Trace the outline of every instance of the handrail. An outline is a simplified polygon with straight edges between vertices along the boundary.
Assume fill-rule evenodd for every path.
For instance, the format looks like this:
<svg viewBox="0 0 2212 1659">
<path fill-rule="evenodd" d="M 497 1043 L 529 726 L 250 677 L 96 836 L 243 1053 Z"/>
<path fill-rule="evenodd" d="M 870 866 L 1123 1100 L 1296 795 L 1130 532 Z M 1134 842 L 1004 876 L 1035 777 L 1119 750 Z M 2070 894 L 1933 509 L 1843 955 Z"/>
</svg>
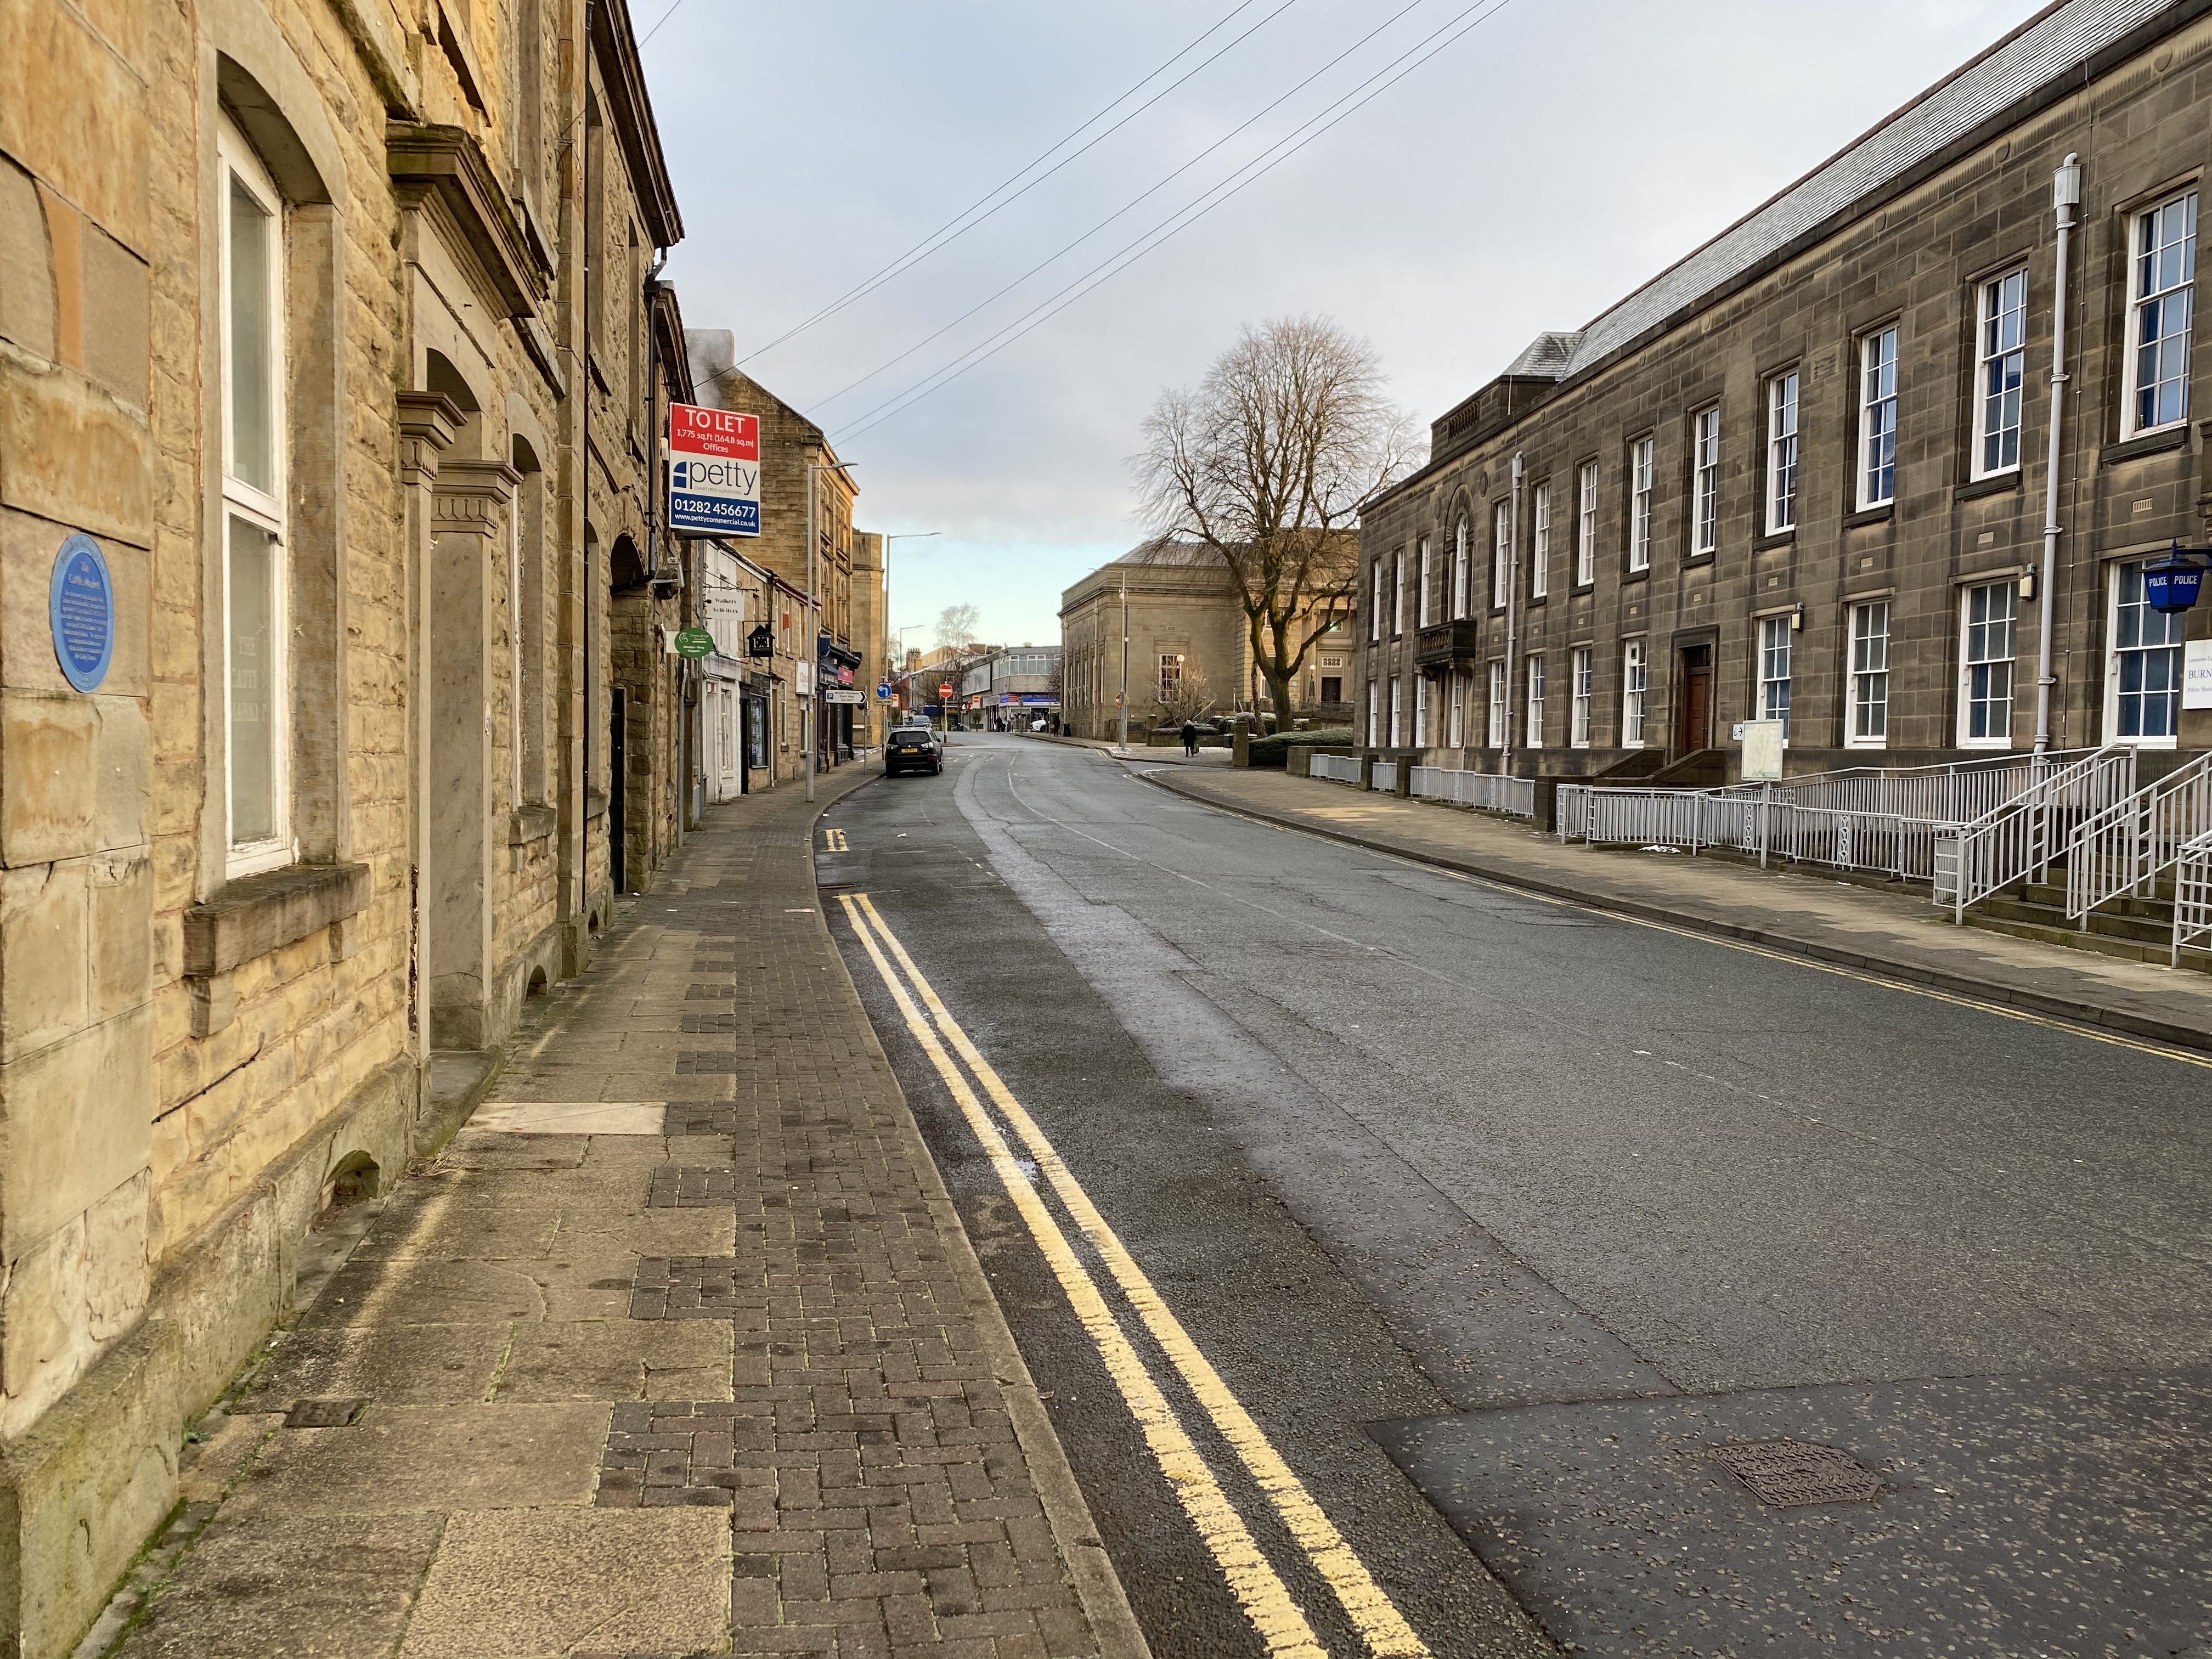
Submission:
<svg viewBox="0 0 2212 1659">
<path fill-rule="evenodd" d="M 2099 905 L 2139 890 L 2174 862 L 2182 845 L 2212 830 L 2212 750 L 2096 812 L 2078 825 L 2066 844 L 2068 919 L 2079 920 Z"/>
<path fill-rule="evenodd" d="M 2207 830 L 2178 848 L 2172 936 L 2170 965 L 2178 969 L 2184 947 L 2212 948 L 2212 830 Z"/>
<path fill-rule="evenodd" d="M 2136 756 L 2134 745 L 2113 744 L 2099 749 L 2084 759 L 2044 775 L 2026 790 L 1969 821 L 1940 825 L 1936 834 L 1933 898 L 1952 910 L 1954 922 L 1962 922 L 1964 909 L 2020 879 L 2045 872 L 2058 844 L 2063 823 L 2075 814 L 2096 812 L 2134 792 Z"/>
</svg>

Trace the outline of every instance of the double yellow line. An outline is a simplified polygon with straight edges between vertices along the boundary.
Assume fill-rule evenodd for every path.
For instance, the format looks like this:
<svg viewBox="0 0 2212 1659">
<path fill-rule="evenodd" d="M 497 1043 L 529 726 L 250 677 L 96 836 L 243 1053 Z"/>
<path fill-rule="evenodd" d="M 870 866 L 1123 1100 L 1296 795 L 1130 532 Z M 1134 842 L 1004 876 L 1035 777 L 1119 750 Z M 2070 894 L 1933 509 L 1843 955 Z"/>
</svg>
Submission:
<svg viewBox="0 0 2212 1659">
<path fill-rule="evenodd" d="M 912 1034 L 958 1104 L 1096 1348 L 1170 1486 L 1269 1653 L 1295 1659 L 1326 1659 L 1327 1650 L 1250 1533 L 1131 1342 L 1097 1284 L 1013 1154 L 1000 1128 L 952 1057 L 957 1054 L 1015 1135 L 1219 1434 L 1229 1443 L 1373 1654 L 1382 1659 L 1427 1659 L 1427 1649 L 1168 1308 L 1038 1127 L 955 1020 L 865 894 L 840 894 L 846 915 Z"/>
</svg>

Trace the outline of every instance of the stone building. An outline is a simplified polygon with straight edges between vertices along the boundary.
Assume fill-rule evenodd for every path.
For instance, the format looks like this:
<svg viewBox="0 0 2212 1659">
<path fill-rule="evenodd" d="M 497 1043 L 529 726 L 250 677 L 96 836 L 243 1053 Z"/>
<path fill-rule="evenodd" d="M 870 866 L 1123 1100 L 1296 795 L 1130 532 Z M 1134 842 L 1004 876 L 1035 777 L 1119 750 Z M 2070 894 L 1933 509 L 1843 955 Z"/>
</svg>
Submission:
<svg viewBox="0 0 2212 1659">
<path fill-rule="evenodd" d="M 2179 706 L 2185 641 L 2212 639 L 2212 605 L 2169 619 L 2144 605 L 2142 565 L 2172 542 L 2203 542 L 2208 476 L 2192 311 L 2196 223 L 2212 108 L 2212 23 L 2198 0 L 2069 0 L 2051 7 L 1826 164 L 1578 331 L 1541 335 L 1505 372 L 1435 422 L 1430 464 L 1381 500 L 1364 522 L 1358 699 L 1364 742 L 1431 750 L 1441 763 L 1559 775 L 1651 771 L 1716 781 L 1734 768 L 1733 722 L 1786 718 L 1791 771 L 1943 761 L 2037 743 L 2039 657 L 2049 617 L 2049 744 L 2064 750 L 2123 741 L 2154 750 L 2212 744 L 2212 711 Z M 2048 397 L 2059 246 L 2053 178 L 2072 155 L 2081 168 L 2069 257 L 2064 404 L 2052 473 Z M 2051 501 L 2060 531 L 2048 560 L 2043 534 Z"/>
<path fill-rule="evenodd" d="M 868 635 L 881 611 L 881 557 L 878 550 L 871 573 L 862 570 L 860 591 L 873 582 L 874 599 L 857 598 L 853 508 L 859 488 L 850 471 L 842 466 L 822 429 L 736 367 L 734 336 L 726 330 L 691 330 L 687 341 L 697 401 L 708 406 L 755 415 L 760 420 L 760 535 L 744 542 L 746 554 L 805 596 L 811 590 L 816 598 L 819 653 L 816 672 L 824 690 L 873 690 L 861 685 Z M 854 755 L 856 730 L 866 741 L 866 708 L 815 695 L 811 702 L 823 769 L 842 763 Z M 806 543 L 811 491 L 815 544 L 811 569 Z M 804 769 L 804 747 L 793 750 Z"/>
<path fill-rule="evenodd" d="M 1130 731 L 1146 732 L 1164 717 L 1164 706 L 1183 706 L 1180 692 L 1201 682 L 1213 713 L 1270 708 L 1266 681 L 1259 675 L 1236 584 L 1219 558 L 1198 546 L 1154 540 L 1097 569 L 1064 592 L 1061 610 L 1062 728 L 1071 735 L 1102 738 L 1118 736 L 1121 680 L 1121 599 L 1125 581 L 1128 599 L 1129 652 L 1127 671 Z M 1352 672 L 1353 653 L 1344 613 L 1330 609 L 1308 620 L 1322 635 L 1305 653 L 1300 673 L 1301 707 L 1293 714 L 1318 720 L 1344 718 L 1345 683 Z"/>
<path fill-rule="evenodd" d="M 530 991 L 580 967 L 611 917 L 611 855 L 647 865 L 668 848 L 672 676 L 642 641 L 682 617 L 652 498 L 654 412 L 683 358 L 672 295 L 647 290 L 656 253 L 681 234 L 623 0 L 185 0 L 163 7 L 15 0 L 0 17 L 10 90 L 0 110 L 0 1646 L 40 1658 L 69 1651 L 147 1534 L 175 1506 L 179 1439 L 287 1306 L 304 1236 L 323 1212 L 366 1196 L 445 1134 Z M 611 738 L 642 732 L 651 766 L 619 774 L 647 799 L 610 840 Z"/>
</svg>

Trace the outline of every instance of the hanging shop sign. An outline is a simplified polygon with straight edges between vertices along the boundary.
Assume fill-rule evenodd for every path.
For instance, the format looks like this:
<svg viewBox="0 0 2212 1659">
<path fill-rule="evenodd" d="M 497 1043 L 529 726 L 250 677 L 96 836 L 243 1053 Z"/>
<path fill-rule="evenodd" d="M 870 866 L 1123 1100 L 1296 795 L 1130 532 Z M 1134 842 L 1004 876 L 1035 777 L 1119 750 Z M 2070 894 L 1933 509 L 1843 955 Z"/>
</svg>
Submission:
<svg viewBox="0 0 2212 1659">
<path fill-rule="evenodd" d="M 681 404 L 670 404 L 668 439 L 671 457 L 669 521 L 672 532 L 684 535 L 757 537 L 761 533 L 759 495 L 760 451 L 758 416 Z"/>
<path fill-rule="evenodd" d="M 673 642 L 676 653 L 687 658 L 698 659 L 711 653 L 716 649 L 716 642 L 711 632 L 707 629 L 693 626 L 680 630 L 675 635 Z"/>
<path fill-rule="evenodd" d="M 102 683 L 112 662 L 115 630 L 115 611 L 112 586 L 106 563 L 95 541 L 79 532 L 64 538 L 55 561 L 50 583 L 50 628 L 56 656 L 66 680 L 79 692 L 90 693 Z"/>
</svg>

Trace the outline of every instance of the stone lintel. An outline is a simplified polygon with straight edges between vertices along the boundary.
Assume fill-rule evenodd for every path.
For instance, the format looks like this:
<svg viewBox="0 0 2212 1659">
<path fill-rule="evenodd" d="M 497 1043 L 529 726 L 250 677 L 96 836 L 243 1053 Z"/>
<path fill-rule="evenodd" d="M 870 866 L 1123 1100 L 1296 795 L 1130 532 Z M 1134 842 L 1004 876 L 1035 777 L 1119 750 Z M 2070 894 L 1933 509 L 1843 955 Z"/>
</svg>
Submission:
<svg viewBox="0 0 2212 1659">
<path fill-rule="evenodd" d="M 366 863 L 298 865 L 231 881 L 221 894 L 184 912 L 184 973 L 186 978 L 210 979 L 301 939 L 364 909 L 371 897 L 372 874 Z"/>
</svg>

